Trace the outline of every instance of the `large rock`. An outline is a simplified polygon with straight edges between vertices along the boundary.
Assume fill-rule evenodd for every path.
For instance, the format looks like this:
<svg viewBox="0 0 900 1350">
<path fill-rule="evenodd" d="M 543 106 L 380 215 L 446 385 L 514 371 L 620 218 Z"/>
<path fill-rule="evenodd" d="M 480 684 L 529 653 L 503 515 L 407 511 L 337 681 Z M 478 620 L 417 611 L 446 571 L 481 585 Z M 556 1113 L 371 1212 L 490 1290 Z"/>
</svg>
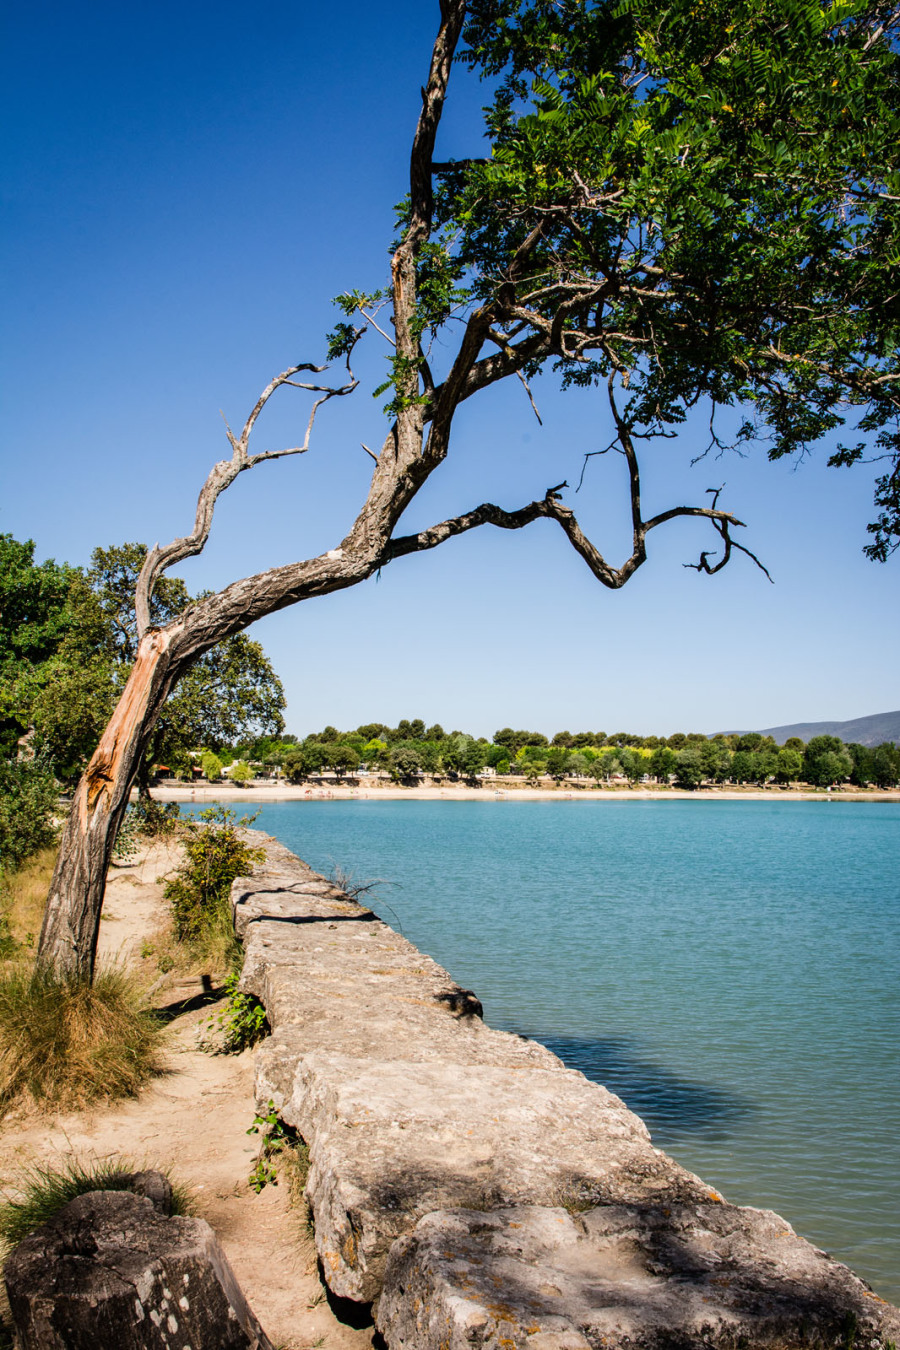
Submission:
<svg viewBox="0 0 900 1350">
<path fill-rule="evenodd" d="M 68 1203 L 54 1218 L 26 1238 L 12 1253 L 4 1270 L 9 1301 L 22 1350 L 273 1350 L 270 1342 L 256 1320 L 209 1225 L 200 1219 L 166 1216 L 149 1196 L 122 1191 L 89 1192 Z"/>
<path fill-rule="evenodd" d="M 596 1350 L 737 1350 L 738 1346 L 754 1350 L 832 1350 L 836 1347 L 882 1347 L 900 1333 L 900 1318 L 844 1267 L 804 1241 L 776 1214 L 719 1203 L 691 1206 L 607 1206 L 572 1216 L 558 1207 L 431 1213 L 391 1249 L 376 1321 L 391 1350 Z"/>
<path fill-rule="evenodd" d="M 615 1096 L 558 1063 L 556 1068 L 407 1060 L 402 1044 L 390 1062 L 319 1052 L 306 1053 L 296 1061 L 291 1093 L 280 1101 L 279 1111 L 310 1143 L 310 1170 L 306 1193 L 315 1214 L 317 1247 L 331 1287 L 342 1296 L 368 1302 L 378 1296 L 390 1244 L 431 1210 L 461 1207 L 489 1208 L 513 1204 L 576 1205 L 657 1198 L 708 1200 L 710 1190 L 650 1144 L 645 1127 Z"/>
</svg>

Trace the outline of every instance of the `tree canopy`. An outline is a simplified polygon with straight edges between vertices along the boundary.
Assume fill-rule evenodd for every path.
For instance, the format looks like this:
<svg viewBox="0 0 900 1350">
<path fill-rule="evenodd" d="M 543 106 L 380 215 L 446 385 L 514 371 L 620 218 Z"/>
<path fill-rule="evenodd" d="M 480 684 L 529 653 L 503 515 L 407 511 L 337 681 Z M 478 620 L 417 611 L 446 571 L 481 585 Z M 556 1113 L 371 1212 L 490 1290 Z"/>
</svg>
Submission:
<svg viewBox="0 0 900 1350">
<path fill-rule="evenodd" d="M 822 436 L 858 419 L 885 459 L 867 553 L 883 561 L 900 541 L 897 338 L 900 267 L 900 134 L 896 7 L 841 0 L 772 0 L 593 3 L 588 0 L 472 0 L 462 59 L 495 83 L 486 115 L 487 154 L 436 167 L 435 234 L 420 250 L 418 324 L 435 333 L 468 305 L 470 334 L 492 351 L 469 368 L 465 394 L 514 370 L 527 376 L 550 362 L 566 384 L 607 384 L 619 449 L 629 458 L 637 509 L 635 436 L 668 434 L 701 399 L 710 403 L 711 446 L 717 447 L 716 412 L 737 410 L 726 433 L 738 445 L 765 440 L 770 458 L 804 452 Z M 836 450 L 830 462 L 847 466 L 864 456 L 863 442 Z M 426 406 L 438 418 L 447 387 L 429 391 Z"/>
</svg>

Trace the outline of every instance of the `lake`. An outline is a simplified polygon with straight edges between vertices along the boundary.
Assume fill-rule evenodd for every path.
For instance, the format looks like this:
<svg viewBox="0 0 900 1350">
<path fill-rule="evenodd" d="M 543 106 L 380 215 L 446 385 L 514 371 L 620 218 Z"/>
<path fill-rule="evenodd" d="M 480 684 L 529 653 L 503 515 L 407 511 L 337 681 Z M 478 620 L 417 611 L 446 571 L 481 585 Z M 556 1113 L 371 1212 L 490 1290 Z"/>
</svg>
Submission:
<svg viewBox="0 0 900 1350">
<path fill-rule="evenodd" d="M 551 802 L 311 801 L 266 804 L 256 821 L 321 872 L 338 865 L 358 881 L 383 877 L 371 900 L 374 910 L 480 996 L 490 1024 L 536 1037 L 572 1066 L 619 1094 L 649 1125 L 654 1141 L 736 1203 L 774 1208 L 799 1232 L 852 1266 L 884 1297 L 900 1303 L 900 811 L 896 804 L 776 801 L 602 801 L 577 799 Z"/>
</svg>

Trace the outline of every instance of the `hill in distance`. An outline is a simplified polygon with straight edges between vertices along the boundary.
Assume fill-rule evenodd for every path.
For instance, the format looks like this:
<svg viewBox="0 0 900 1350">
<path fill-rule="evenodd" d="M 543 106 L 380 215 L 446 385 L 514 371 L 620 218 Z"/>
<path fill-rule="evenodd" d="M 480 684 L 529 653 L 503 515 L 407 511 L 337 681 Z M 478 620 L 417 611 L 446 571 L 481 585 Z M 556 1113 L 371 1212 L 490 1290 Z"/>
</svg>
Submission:
<svg viewBox="0 0 900 1350">
<path fill-rule="evenodd" d="M 844 721 L 826 721 L 796 724 L 760 729 L 763 734 L 771 736 L 779 744 L 783 744 L 788 738 L 796 736 L 807 742 L 815 736 L 824 735 L 837 736 L 846 743 L 855 743 L 870 747 L 886 742 L 900 742 L 900 710 Z"/>
</svg>

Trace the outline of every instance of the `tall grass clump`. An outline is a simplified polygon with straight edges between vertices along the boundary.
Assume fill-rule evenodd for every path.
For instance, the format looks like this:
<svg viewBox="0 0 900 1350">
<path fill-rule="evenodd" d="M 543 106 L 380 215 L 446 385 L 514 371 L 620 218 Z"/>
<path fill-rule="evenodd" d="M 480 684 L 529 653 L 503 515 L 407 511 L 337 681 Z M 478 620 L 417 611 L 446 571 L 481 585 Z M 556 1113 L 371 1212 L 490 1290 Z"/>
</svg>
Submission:
<svg viewBox="0 0 900 1350">
<path fill-rule="evenodd" d="M 39 932 L 56 858 L 56 847 L 44 847 L 13 871 L 0 871 L 0 959 L 6 959 L 16 954 L 22 947 L 29 948 L 34 946 Z"/>
<path fill-rule="evenodd" d="M 197 956 L 202 956 L 230 969 L 241 962 L 241 948 L 235 934 L 229 896 L 232 883 L 237 877 L 251 874 L 255 863 L 264 860 L 264 851 L 247 845 L 240 837 L 240 829 L 255 820 L 255 816 L 236 819 L 234 812 L 224 807 L 214 807 L 199 814 L 199 822 L 186 825 L 183 838 L 185 861 L 165 887 L 165 895 L 171 905 L 174 936 Z"/>
<path fill-rule="evenodd" d="M 62 976 L 47 966 L 12 965 L 0 975 L 0 1108 L 24 1097 L 71 1110 L 105 1098 L 133 1096 L 151 1076 L 161 1071 L 161 1024 L 144 1005 L 135 981 L 120 969 L 113 967 L 97 971 L 93 985 L 73 976 Z"/>
<path fill-rule="evenodd" d="M 46 1167 L 38 1165 L 25 1169 L 17 1180 L 18 1199 L 7 1199 L 0 1204 L 0 1243 L 8 1252 L 30 1233 L 51 1219 L 69 1202 L 81 1195 L 96 1191 L 130 1191 L 134 1173 L 143 1170 L 126 1158 L 107 1159 L 86 1163 L 74 1158 L 68 1160 L 59 1168 Z M 187 1187 L 172 1182 L 171 1214 L 186 1215 L 193 1211 Z"/>
</svg>

